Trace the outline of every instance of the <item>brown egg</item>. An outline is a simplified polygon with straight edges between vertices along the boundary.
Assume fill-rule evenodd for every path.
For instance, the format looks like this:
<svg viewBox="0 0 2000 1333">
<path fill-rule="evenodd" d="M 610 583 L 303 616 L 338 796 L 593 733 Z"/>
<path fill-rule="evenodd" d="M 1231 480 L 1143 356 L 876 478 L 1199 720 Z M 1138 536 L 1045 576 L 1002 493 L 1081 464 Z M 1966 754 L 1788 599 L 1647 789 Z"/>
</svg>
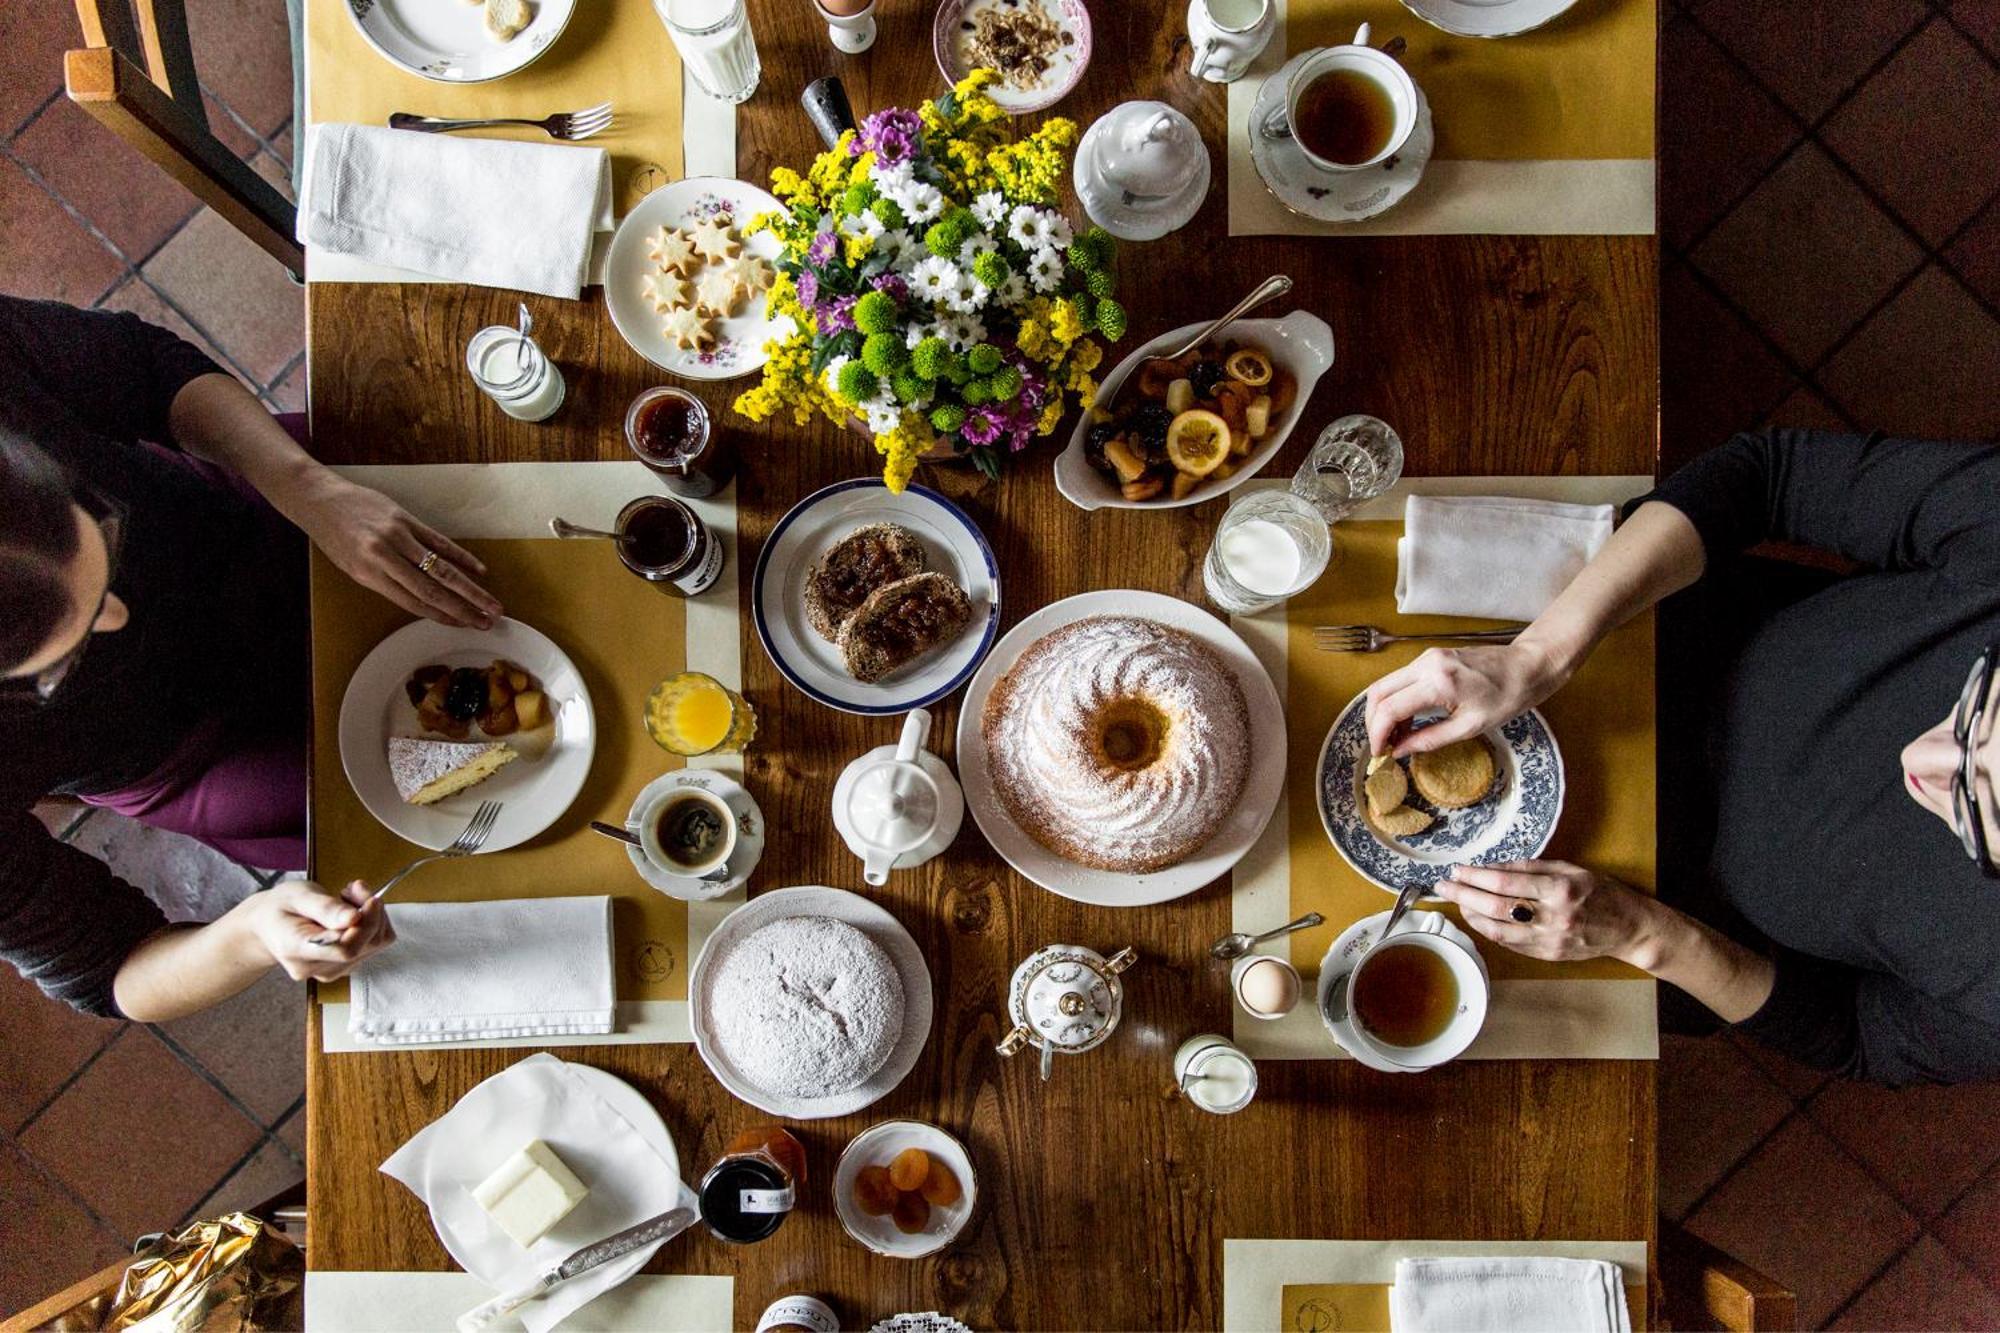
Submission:
<svg viewBox="0 0 2000 1333">
<path fill-rule="evenodd" d="M 852 1187 L 854 1201 L 864 1214 L 871 1216 L 887 1216 L 896 1206 L 900 1193 L 892 1183 L 888 1168 L 880 1165 L 871 1165 L 862 1168 L 855 1178 Z"/>
<path fill-rule="evenodd" d="M 931 1205 L 945 1207 L 957 1202 L 962 1195 L 961 1183 L 947 1164 L 939 1159 L 932 1158 L 929 1173 L 921 1189 L 922 1196 Z"/>
<path fill-rule="evenodd" d="M 904 1193 L 898 1197 L 893 1210 L 893 1220 L 898 1230 L 906 1234 L 916 1234 L 925 1230 L 929 1224 L 931 1208 L 922 1195 L 915 1193 Z"/>
<path fill-rule="evenodd" d="M 927 1152 L 920 1148 L 912 1147 L 899 1152 L 890 1165 L 889 1174 L 896 1188 L 909 1193 L 921 1189 L 930 1175 L 931 1160 Z"/>
</svg>

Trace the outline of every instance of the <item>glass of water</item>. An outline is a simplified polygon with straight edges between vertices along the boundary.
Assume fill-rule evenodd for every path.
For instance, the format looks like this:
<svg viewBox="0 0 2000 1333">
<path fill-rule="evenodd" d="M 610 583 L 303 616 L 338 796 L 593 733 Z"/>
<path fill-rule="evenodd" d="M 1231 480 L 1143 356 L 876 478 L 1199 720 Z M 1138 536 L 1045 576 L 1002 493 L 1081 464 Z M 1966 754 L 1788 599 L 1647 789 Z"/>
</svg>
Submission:
<svg viewBox="0 0 2000 1333">
<path fill-rule="evenodd" d="M 1333 553 L 1330 528 L 1313 504 L 1286 490 L 1264 489 L 1245 494 L 1233 502 L 1219 523 L 1204 565 L 1204 585 L 1210 601 L 1230 614 L 1249 614 L 1271 607 L 1312 585 L 1325 571 Z"/>
<path fill-rule="evenodd" d="M 654 0 L 655 7 L 671 36 L 687 70 L 704 93 L 733 105 L 748 100 L 758 85 L 761 70 L 758 52 L 743 0 Z"/>
<path fill-rule="evenodd" d="M 1384 422 L 1372 416 L 1357 414 L 1337 419 L 1322 432 L 1291 484 L 1291 491 L 1313 505 L 1329 525 L 1340 520 L 1367 501 L 1386 493 L 1400 477 L 1403 465 L 1403 446 L 1396 432 Z"/>
</svg>

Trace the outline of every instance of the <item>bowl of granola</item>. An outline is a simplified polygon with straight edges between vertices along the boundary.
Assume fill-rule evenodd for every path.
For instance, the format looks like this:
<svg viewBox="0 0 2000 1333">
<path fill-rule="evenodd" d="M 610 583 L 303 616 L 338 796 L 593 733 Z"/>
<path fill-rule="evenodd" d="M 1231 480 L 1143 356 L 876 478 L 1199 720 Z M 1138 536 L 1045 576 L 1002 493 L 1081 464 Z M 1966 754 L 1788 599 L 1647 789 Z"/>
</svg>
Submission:
<svg viewBox="0 0 2000 1333">
<path fill-rule="evenodd" d="M 984 91 L 1009 114 L 1020 115 L 1047 109 L 1066 96 L 1079 82 L 1092 54 L 1092 34 L 1089 14 L 1081 0 L 944 0 L 935 14 L 933 40 L 936 62 L 947 81 L 956 84 L 976 68 L 992 69 L 998 77 Z"/>
</svg>

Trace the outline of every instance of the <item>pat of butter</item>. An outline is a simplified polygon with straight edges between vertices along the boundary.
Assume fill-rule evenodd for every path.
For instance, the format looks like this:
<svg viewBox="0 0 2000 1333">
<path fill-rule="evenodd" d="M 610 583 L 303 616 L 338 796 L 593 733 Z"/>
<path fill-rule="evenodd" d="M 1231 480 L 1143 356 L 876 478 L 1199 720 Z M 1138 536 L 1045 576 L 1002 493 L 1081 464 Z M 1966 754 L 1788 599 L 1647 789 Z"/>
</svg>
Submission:
<svg viewBox="0 0 2000 1333">
<path fill-rule="evenodd" d="M 525 1249 L 541 1238 L 586 1197 L 588 1190 L 545 1142 L 537 1139 L 515 1153 L 471 1191 L 473 1197 L 500 1228 Z"/>
</svg>

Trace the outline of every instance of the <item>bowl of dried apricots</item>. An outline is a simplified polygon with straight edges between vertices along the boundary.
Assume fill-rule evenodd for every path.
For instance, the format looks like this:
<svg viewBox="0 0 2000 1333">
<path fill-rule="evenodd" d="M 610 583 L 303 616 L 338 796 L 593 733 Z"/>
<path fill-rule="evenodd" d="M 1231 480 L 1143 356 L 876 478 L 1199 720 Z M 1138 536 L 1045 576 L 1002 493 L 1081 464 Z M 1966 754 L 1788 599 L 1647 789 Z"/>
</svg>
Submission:
<svg viewBox="0 0 2000 1333">
<path fill-rule="evenodd" d="M 852 1139 L 840 1158 L 834 1177 L 836 1211 L 847 1233 L 870 1250 L 889 1257 L 917 1258 L 934 1253 L 953 1242 L 971 1218 L 976 1198 L 976 1179 L 969 1153 L 958 1139 L 936 1127 L 919 1122 L 898 1120 L 876 1125 Z"/>
</svg>

